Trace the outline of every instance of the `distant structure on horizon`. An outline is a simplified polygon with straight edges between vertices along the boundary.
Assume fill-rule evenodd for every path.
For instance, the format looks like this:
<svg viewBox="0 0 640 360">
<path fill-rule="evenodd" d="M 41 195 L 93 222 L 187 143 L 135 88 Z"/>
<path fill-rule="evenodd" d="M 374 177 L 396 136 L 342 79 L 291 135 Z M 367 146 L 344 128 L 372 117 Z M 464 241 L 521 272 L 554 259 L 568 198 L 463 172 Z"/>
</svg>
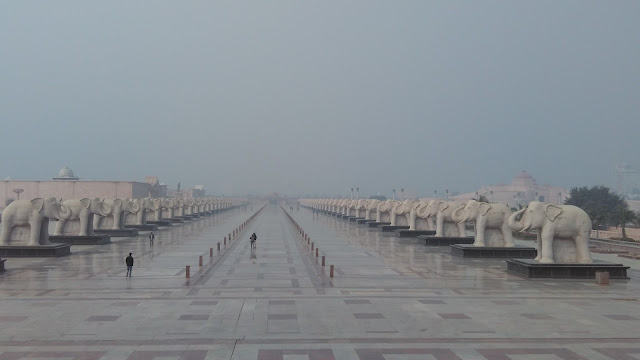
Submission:
<svg viewBox="0 0 640 360">
<path fill-rule="evenodd" d="M 502 184 L 486 186 L 473 193 L 468 193 L 450 197 L 451 199 L 464 201 L 476 198 L 481 195 L 486 197 L 490 201 L 504 203 L 511 207 L 516 207 L 519 205 L 525 206 L 531 201 L 537 200 L 538 201 L 556 204 L 561 204 L 569 196 L 569 192 L 564 188 L 546 184 L 542 185 L 538 184 L 534 177 L 524 170 L 516 175 L 511 184 Z"/>
<path fill-rule="evenodd" d="M 640 200 L 640 170 L 626 163 L 621 163 L 615 166 L 615 181 L 614 190 L 619 194 L 623 196 L 627 199 Z"/>
</svg>

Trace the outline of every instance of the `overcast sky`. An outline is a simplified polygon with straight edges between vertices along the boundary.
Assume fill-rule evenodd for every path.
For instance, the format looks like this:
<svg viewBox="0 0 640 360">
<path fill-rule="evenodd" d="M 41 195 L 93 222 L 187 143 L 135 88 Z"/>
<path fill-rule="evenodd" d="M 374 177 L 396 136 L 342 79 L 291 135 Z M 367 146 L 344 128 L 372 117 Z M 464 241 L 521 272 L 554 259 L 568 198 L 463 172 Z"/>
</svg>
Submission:
<svg viewBox="0 0 640 360">
<path fill-rule="evenodd" d="M 520 170 L 528 170 L 539 182 L 563 186 L 612 184 L 614 165 L 622 161 L 640 166 L 640 1 L 297 1 L 1 1 L 0 6 L 0 178 L 48 180 L 66 164 L 85 180 L 143 180 L 145 175 L 156 175 L 171 187 L 203 184 L 210 193 L 305 192 L 315 194 L 347 193 L 352 184 L 361 188 L 361 194 L 390 193 L 392 188 L 406 187 L 428 196 L 434 189 L 467 192 L 484 185 L 509 182 Z"/>
</svg>

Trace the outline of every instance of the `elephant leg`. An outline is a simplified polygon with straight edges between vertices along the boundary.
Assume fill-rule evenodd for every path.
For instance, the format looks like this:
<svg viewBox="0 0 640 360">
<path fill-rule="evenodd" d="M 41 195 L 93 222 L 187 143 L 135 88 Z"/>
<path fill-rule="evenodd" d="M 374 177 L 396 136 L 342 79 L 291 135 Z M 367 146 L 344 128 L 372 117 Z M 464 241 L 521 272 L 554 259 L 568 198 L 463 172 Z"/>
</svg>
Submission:
<svg viewBox="0 0 640 360">
<path fill-rule="evenodd" d="M 475 224 L 475 237 L 474 246 L 481 247 L 482 247 L 486 246 L 485 239 L 485 235 L 486 221 L 480 216 L 476 219 Z"/>
<path fill-rule="evenodd" d="M 42 227 L 44 220 L 37 218 L 36 219 L 32 219 L 30 222 L 30 238 L 28 244 L 28 246 L 36 246 L 40 245 L 40 240 Z"/>
<path fill-rule="evenodd" d="M 411 212 L 409 218 L 409 230 L 415 230 L 416 226 L 416 214 L 413 212 Z"/>
<path fill-rule="evenodd" d="M 536 261 L 540 261 L 542 254 L 541 249 L 542 239 L 541 234 L 541 230 L 537 230 L 537 239 L 535 245 L 537 253 L 537 255 L 535 259 Z"/>
<path fill-rule="evenodd" d="M 113 230 L 117 230 L 121 228 L 123 212 L 115 212 L 113 213 L 112 214 L 113 220 L 113 224 L 112 228 Z"/>
<path fill-rule="evenodd" d="M 59 236 L 62 235 L 64 227 L 66 223 L 66 221 L 64 220 L 58 220 L 55 227 L 54 234 L 55 236 Z"/>
<path fill-rule="evenodd" d="M 93 221 L 93 229 L 99 229 L 101 224 L 101 222 L 103 218 L 102 216 L 94 216 Z"/>
<path fill-rule="evenodd" d="M 502 223 L 501 230 L 503 238 L 503 246 L 506 247 L 515 247 L 512 230 L 511 229 L 508 224 L 508 220 L 507 222 L 505 218 L 505 221 Z"/>
<path fill-rule="evenodd" d="M 48 228 L 49 226 L 49 219 L 45 218 L 42 223 L 41 230 L 40 229 L 39 244 L 42 245 L 51 245 L 49 238 Z"/>
<path fill-rule="evenodd" d="M 12 219 L 4 218 L 6 219 L 3 219 L 2 229 L 0 233 L 0 246 L 5 246 L 9 244 L 10 239 L 10 234 L 12 230 Z"/>
<path fill-rule="evenodd" d="M 395 226 L 396 224 L 396 220 L 397 216 L 393 211 L 390 216 L 390 224 L 391 226 Z"/>
<path fill-rule="evenodd" d="M 438 237 L 443 237 L 444 235 L 444 228 L 443 230 L 444 223 L 444 219 L 442 215 L 440 214 L 438 214 L 436 220 L 436 232 L 435 236 Z"/>
<path fill-rule="evenodd" d="M 587 264 L 592 263 L 592 260 L 589 249 L 590 229 L 585 232 L 582 232 L 576 236 L 575 240 L 576 248 L 577 262 Z"/>
<path fill-rule="evenodd" d="M 78 235 L 81 236 L 87 236 L 88 234 L 88 220 L 89 216 L 88 214 L 85 216 L 80 216 L 79 220 L 80 222 L 80 230 Z"/>
<path fill-rule="evenodd" d="M 466 237 L 466 224 L 464 223 L 458 223 L 457 225 L 460 238 L 461 237 Z"/>
<path fill-rule="evenodd" d="M 540 263 L 552 264 L 554 261 L 553 243 L 554 239 L 555 231 L 547 225 L 542 228 L 542 236 L 541 234 L 542 241 L 541 248 L 542 252 L 541 256 Z"/>
</svg>

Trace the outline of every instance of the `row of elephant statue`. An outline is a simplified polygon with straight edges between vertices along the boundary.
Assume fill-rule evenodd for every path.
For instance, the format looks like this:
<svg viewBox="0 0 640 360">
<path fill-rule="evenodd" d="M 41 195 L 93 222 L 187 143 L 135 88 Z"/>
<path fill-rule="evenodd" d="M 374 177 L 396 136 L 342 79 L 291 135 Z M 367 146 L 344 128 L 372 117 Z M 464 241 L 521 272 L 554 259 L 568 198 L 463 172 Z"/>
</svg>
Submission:
<svg viewBox="0 0 640 360">
<path fill-rule="evenodd" d="M 592 263 L 589 247 L 589 241 L 592 224 L 590 217 L 584 210 L 572 205 L 558 205 L 533 201 L 520 210 L 514 211 L 505 204 L 482 202 L 471 200 L 464 202 L 459 201 L 429 200 L 382 201 L 373 199 L 301 199 L 300 204 L 317 210 L 361 218 L 373 221 L 390 223 L 390 225 L 409 226 L 409 230 L 435 230 L 435 237 L 466 237 L 465 224 L 474 222 L 474 246 L 483 247 L 515 247 L 513 232 L 537 231 L 536 247 L 538 254 L 536 259 L 541 263 Z"/>
<path fill-rule="evenodd" d="M 3 210 L 1 218 L 0 246 L 5 246 L 26 240 L 28 246 L 49 245 L 49 220 L 57 221 L 53 235 L 62 236 L 90 236 L 94 234 L 94 229 L 110 229 L 115 230 L 124 229 L 125 225 L 145 225 L 149 221 L 156 222 L 164 220 L 178 219 L 230 208 L 244 203 L 241 199 L 197 198 L 180 199 L 174 198 L 145 198 L 131 199 L 127 198 L 115 199 L 85 198 L 60 201 L 53 197 L 28 200 L 18 200 L 11 203 Z"/>
</svg>

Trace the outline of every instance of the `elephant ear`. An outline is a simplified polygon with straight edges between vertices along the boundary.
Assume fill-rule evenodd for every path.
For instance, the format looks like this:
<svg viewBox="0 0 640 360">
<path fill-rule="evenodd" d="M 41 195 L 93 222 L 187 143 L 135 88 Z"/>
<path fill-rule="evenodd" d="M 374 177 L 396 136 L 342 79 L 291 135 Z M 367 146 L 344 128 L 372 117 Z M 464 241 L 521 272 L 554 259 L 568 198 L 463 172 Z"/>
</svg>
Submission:
<svg viewBox="0 0 640 360">
<path fill-rule="evenodd" d="M 481 202 L 479 206 L 479 210 L 482 215 L 486 215 L 491 208 L 491 205 L 488 203 Z"/>
<path fill-rule="evenodd" d="M 122 206 L 122 200 L 120 199 L 116 199 L 114 200 L 113 201 L 113 206 L 116 207 L 116 206 L 118 207 Z"/>
<path fill-rule="evenodd" d="M 40 198 L 37 198 L 30 201 L 34 209 L 39 212 L 41 211 L 44 205 L 44 199 Z"/>
<path fill-rule="evenodd" d="M 449 206 L 449 204 L 445 202 L 440 202 L 438 205 L 438 209 L 441 213 L 442 212 L 448 208 Z"/>
<path fill-rule="evenodd" d="M 80 200 L 80 202 L 83 207 L 88 209 L 90 207 L 91 203 L 91 199 L 88 198 L 84 198 Z"/>
<path fill-rule="evenodd" d="M 561 214 L 562 210 L 560 207 L 553 205 L 549 205 L 551 204 L 545 206 L 545 212 L 549 220 L 554 221 L 558 215 L 559 216 Z"/>
</svg>

